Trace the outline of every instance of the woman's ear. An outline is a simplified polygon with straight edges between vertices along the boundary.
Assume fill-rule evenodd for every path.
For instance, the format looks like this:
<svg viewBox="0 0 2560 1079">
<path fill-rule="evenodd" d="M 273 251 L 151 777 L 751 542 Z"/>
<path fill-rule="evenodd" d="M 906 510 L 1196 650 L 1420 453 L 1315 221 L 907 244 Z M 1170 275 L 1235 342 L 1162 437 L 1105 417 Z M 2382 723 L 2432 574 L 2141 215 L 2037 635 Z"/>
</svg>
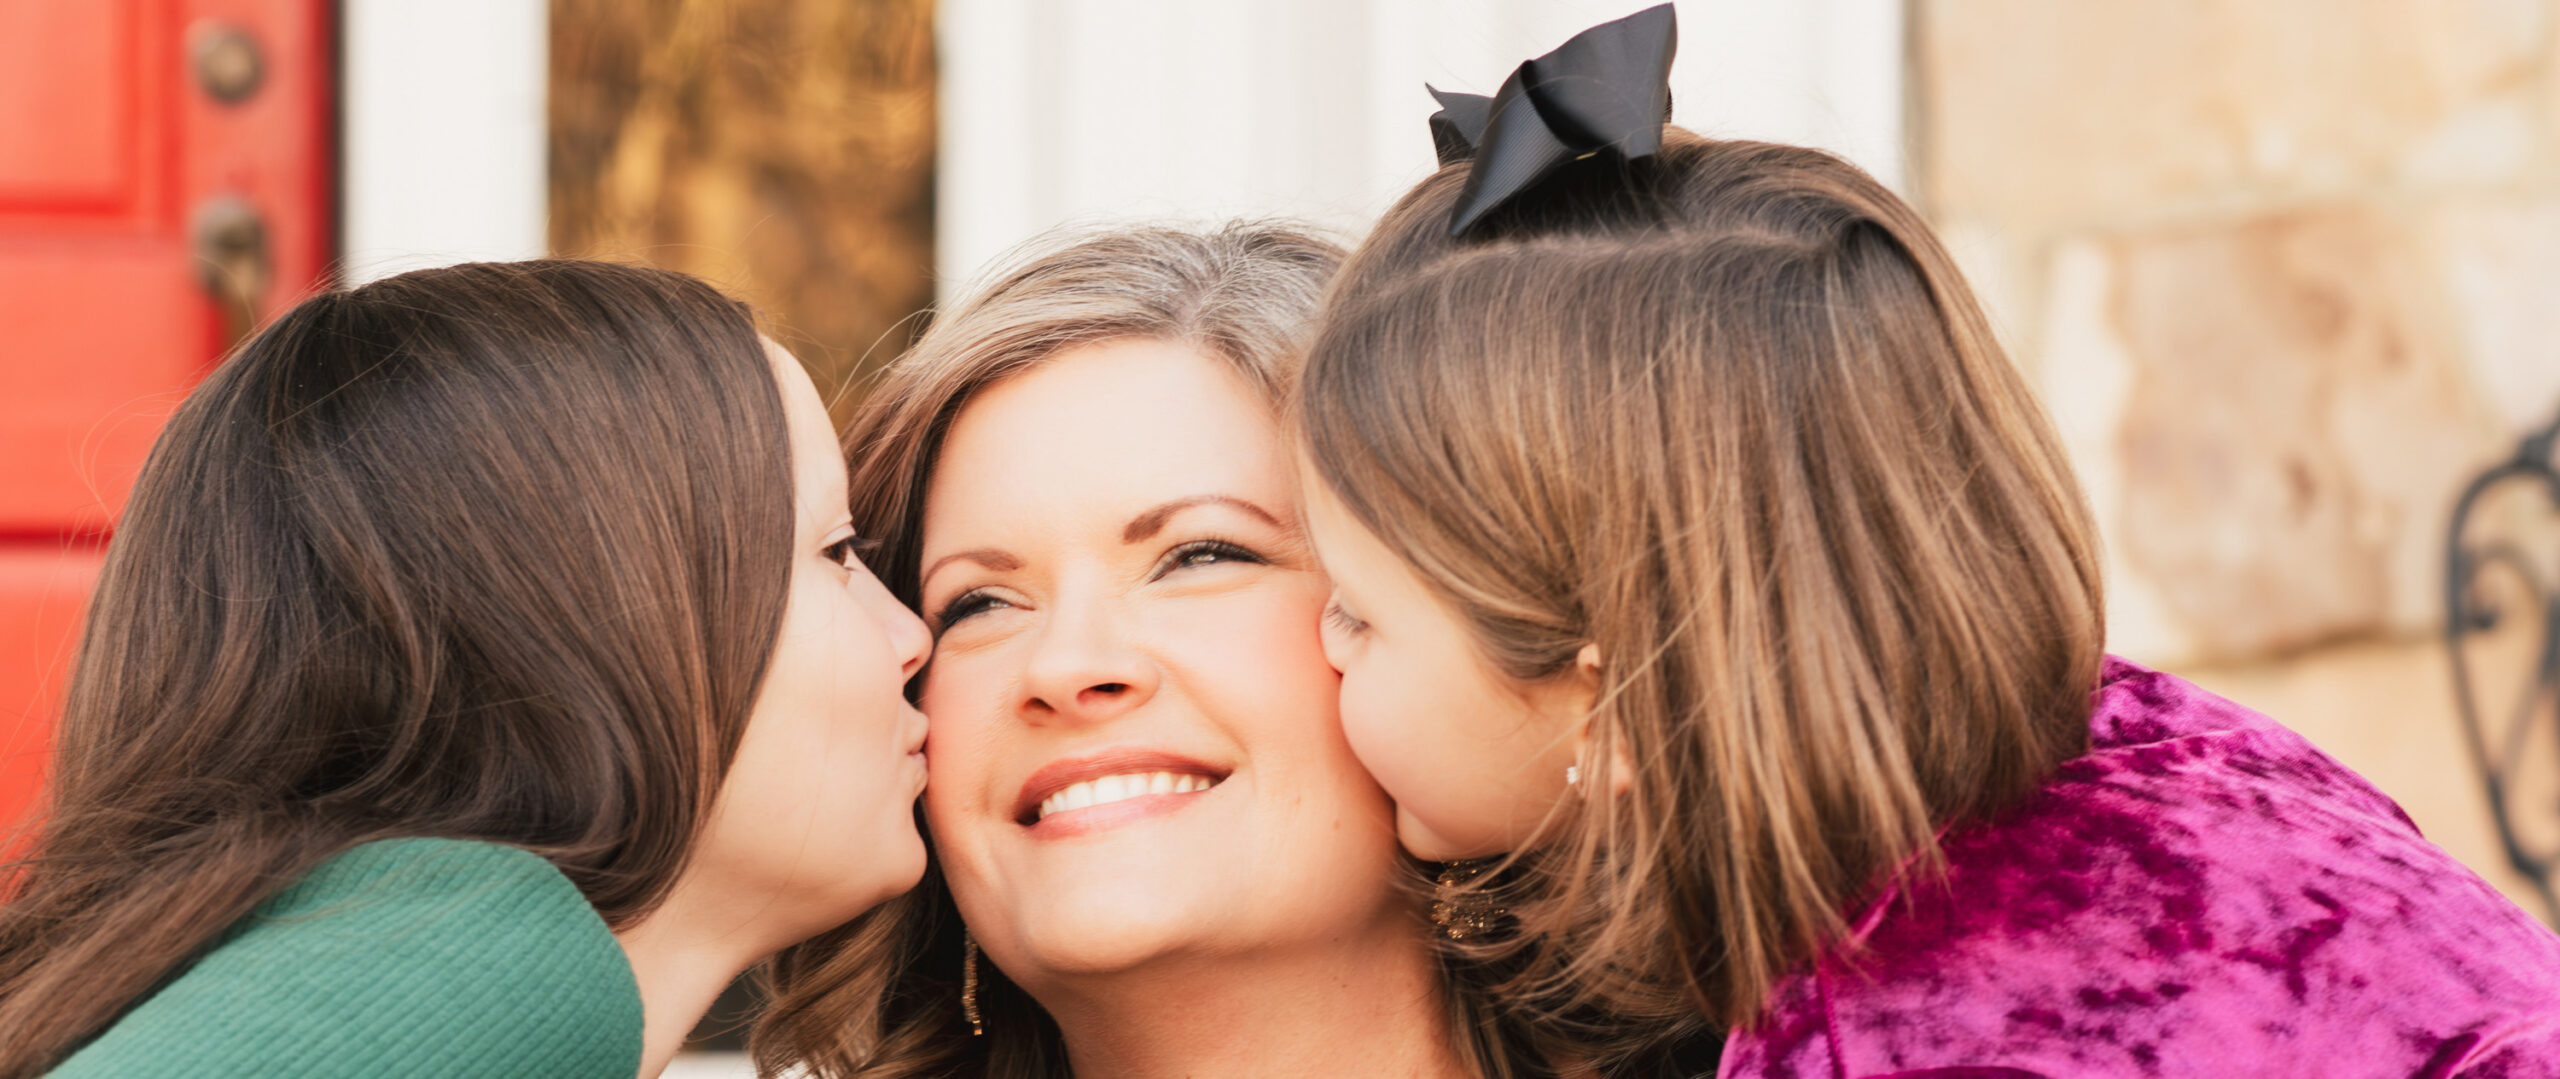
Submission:
<svg viewBox="0 0 2560 1079">
<path fill-rule="evenodd" d="M 1575 687 L 1577 719 L 1574 730 L 1576 755 L 1579 759 L 1587 750 L 1597 706 L 1603 671 L 1601 654 L 1596 644 L 1585 644 L 1577 653 L 1570 678 Z M 1612 740 L 1606 774 L 1597 779 L 1611 797 L 1623 797 L 1632 789 L 1635 773 L 1624 732 L 1620 731 Z"/>
</svg>

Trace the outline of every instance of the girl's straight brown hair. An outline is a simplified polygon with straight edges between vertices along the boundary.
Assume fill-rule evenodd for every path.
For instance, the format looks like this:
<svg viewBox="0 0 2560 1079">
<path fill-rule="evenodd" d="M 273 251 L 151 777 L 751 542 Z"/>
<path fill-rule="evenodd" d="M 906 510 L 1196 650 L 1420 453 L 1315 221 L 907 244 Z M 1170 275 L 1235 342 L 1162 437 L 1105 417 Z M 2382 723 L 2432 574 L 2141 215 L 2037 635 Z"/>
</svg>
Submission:
<svg viewBox="0 0 2560 1079">
<path fill-rule="evenodd" d="M 1813 149 L 1701 138 L 1673 128 L 1656 158 L 1567 178 L 1492 216 L 1466 240 L 1447 235 L 1467 165 L 1447 167 L 1401 199 L 1340 275 L 1301 382 L 1297 412 L 1312 469 L 1358 520 L 1413 566 L 1471 629 L 1490 668 L 1524 685 L 1563 674 L 1586 643 L 1598 647 L 1603 682 L 1582 774 L 1599 776 L 1619 749 L 1634 766 L 1631 794 L 1565 806 L 1503 880 L 1520 932 L 1467 945 L 1489 968 L 1513 972 L 1496 990 L 1512 1007 L 1571 1031 L 1603 1063 L 1700 1017 L 1731 1027 L 1751 1024 L 1783 972 L 1845 948 L 1845 920 L 1884 886 L 1935 866 L 1939 830 L 2002 811 L 2087 745 L 2087 705 L 2103 657 L 2096 534 L 2054 434 L 1945 252 L 1911 208 L 1856 168 Z"/>
<path fill-rule="evenodd" d="M 120 522 L 87 617 L 33 852 L 0 878 L 0 1078 L 38 1075 L 107 1027 L 269 897 L 333 854 L 375 838 L 426 836 L 511 843 L 557 864 L 616 929 L 639 919 L 670 887 L 735 751 L 782 620 L 795 515 L 781 395 L 749 313 L 705 284 L 674 273 L 596 263 L 540 261 L 425 270 L 306 300 L 244 346 L 184 401 L 157 442 Z"/>
</svg>

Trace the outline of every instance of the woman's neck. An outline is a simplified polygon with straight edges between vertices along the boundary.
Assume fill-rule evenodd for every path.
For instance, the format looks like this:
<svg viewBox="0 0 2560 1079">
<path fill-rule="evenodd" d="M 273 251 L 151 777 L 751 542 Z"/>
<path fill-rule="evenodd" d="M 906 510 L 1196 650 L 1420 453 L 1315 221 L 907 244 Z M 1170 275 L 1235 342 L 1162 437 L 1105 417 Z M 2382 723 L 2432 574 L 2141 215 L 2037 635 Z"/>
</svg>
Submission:
<svg viewBox="0 0 2560 1079">
<path fill-rule="evenodd" d="M 637 922 L 614 933 L 632 966 L 644 1012 L 643 1050 L 638 1079 L 655 1079 L 682 1047 L 685 1039 L 725 988 L 750 966 L 781 946 L 745 929 L 753 922 L 739 914 L 737 904 L 702 887 L 687 874 L 660 905 Z"/>
<path fill-rule="evenodd" d="M 1354 1075 L 1419 1079 L 1463 1079 L 1474 1074 L 1458 1053 L 1434 959 L 1416 926 L 1401 920 L 1382 931 L 1283 953 L 1172 960 L 1148 968 L 1072 980 L 1043 1000 L 1065 1036 L 1070 1062 L 1078 1079 L 1149 1079 L 1211 1075 Z"/>
</svg>

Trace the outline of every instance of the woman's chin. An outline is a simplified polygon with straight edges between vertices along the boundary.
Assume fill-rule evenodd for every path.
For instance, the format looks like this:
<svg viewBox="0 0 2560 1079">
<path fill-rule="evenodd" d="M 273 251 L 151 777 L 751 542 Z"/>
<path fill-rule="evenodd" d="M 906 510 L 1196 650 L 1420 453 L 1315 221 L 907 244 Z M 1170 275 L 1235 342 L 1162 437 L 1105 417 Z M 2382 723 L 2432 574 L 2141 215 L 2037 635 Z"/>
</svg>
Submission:
<svg viewBox="0 0 2560 1079">
<path fill-rule="evenodd" d="M 1238 927 L 1232 917 L 1238 904 L 1226 902 L 1224 917 L 1212 896 L 1174 894 L 1175 890 L 1131 888 L 1121 885 L 1077 890 L 1048 898 L 1034 916 L 1015 919 L 1017 938 L 1005 951 L 1019 953 L 1021 959 L 1006 969 L 1036 970 L 1058 979 L 1123 974 L 1161 960 L 1203 950 L 1213 950 Z"/>
<path fill-rule="evenodd" d="M 1196 947 L 1214 943 L 1221 927 L 1182 904 L 1163 902 L 1164 896 L 1152 901 L 1080 904 L 1083 915 L 1055 919 L 1055 928 L 1043 933 L 1041 950 L 1051 968 L 1064 973 L 1105 973 L 1130 969 Z"/>
</svg>

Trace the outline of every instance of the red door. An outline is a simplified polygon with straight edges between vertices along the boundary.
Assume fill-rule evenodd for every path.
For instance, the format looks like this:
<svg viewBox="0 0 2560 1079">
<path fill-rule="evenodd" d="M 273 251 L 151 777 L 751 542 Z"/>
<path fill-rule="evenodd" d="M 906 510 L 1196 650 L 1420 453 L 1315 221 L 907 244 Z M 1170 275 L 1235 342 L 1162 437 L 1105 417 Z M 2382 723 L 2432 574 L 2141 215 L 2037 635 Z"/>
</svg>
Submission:
<svg viewBox="0 0 2560 1079">
<path fill-rule="evenodd" d="M 37 794 L 83 607 L 116 516 L 161 423 L 242 328 L 273 314 L 321 281 L 333 242 L 332 54 L 329 0 L 0 0 L 0 834 L 21 823 Z"/>
</svg>

